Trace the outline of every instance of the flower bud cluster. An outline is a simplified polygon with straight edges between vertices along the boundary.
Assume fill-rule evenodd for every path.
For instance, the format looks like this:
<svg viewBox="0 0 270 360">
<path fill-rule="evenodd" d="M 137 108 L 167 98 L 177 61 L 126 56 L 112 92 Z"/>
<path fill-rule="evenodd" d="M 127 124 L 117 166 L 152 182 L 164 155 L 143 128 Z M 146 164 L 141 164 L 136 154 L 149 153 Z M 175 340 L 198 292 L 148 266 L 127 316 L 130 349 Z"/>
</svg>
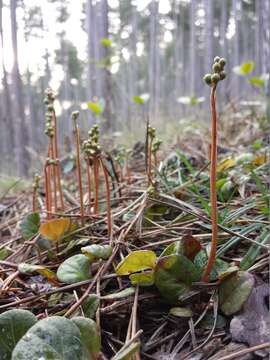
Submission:
<svg viewBox="0 0 270 360">
<path fill-rule="evenodd" d="M 83 142 L 82 147 L 84 154 L 86 158 L 93 158 L 98 155 L 100 154 L 101 148 L 100 150 L 99 139 L 99 134 L 100 134 L 98 125 L 94 125 L 88 132 L 88 139 Z"/>
<path fill-rule="evenodd" d="M 162 139 L 161 141 L 159 138 L 156 138 L 152 145 L 152 151 L 153 153 L 157 153 L 158 149 L 159 150 L 162 143 Z"/>
<path fill-rule="evenodd" d="M 39 183 L 41 179 L 41 176 L 37 174 L 35 174 L 33 178 L 33 182 L 32 187 L 33 185 L 33 189 L 37 189 L 39 187 Z"/>
<path fill-rule="evenodd" d="M 226 77 L 226 73 L 224 70 L 226 63 L 226 59 L 216 56 L 214 59 L 214 62 L 212 66 L 213 73 L 211 75 L 210 73 L 205 75 L 203 79 L 209 86 L 216 85 L 217 85 L 218 82 L 225 79 Z"/>
<path fill-rule="evenodd" d="M 151 140 L 154 140 L 156 136 L 156 130 L 153 126 L 152 128 L 149 124 L 148 129 L 148 134 Z"/>
<path fill-rule="evenodd" d="M 45 92 L 44 104 L 47 106 L 47 110 L 45 116 L 45 131 L 44 131 L 47 136 L 52 138 L 54 135 L 53 117 L 54 111 L 54 106 L 53 104 L 55 99 L 55 95 L 53 91 L 50 89 L 46 89 Z"/>
</svg>

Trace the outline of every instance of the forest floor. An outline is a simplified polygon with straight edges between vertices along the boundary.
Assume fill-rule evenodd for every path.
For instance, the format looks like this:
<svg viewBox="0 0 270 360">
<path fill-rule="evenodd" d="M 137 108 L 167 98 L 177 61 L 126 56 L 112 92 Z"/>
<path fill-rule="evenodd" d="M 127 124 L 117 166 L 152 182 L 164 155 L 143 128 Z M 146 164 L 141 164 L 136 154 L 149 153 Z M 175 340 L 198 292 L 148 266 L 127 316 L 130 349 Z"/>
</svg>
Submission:
<svg viewBox="0 0 270 360">
<path fill-rule="evenodd" d="M 86 204 L 84 221 L 82 225 L 78 191 L 75 180 L 76 168 L 68 161 L 62 164 L 65 210 L 50 214 L 60 222 L 42 230 L 39 223 L 48 223 L 44 202 L 43 179 L 36 198 L 38 216 L 33 215 L 32 187 L 16 190 L 12 187 L 0 193 L 0 314 L 12 309 L 30 310 L 40 320 L 52 315 L 93 317 L 101 334 L 101 351 L 95 358 L 114 359 L 180 359 L 198 360 L 260 359 L 268 356 L 269 342 L 268 290 L 269 270 L 269 237 L 270 229 L 269 206 L 269 143 L 259 123 L 247 117 L 238 125 L 232 121 L 221 129 L 217 173 L 218 211 L 218 244 L 217 259 L 208 284 L 194 275 L 205 266 L 211 238 L 208 144 L 199 134 L 188 134 L 169 149 L 158 154 L 158 160 L 152 169 L 153 184 L 149 187 L 145 169 L 144 144 L 137 143 L 129 154 L 128 170 L 124 159 L 115 165 L 119 178 L 111 190 L 112 236 L 108 237 L 108 218 L 104 182 L 100 183 L 99 213 L 94 214 Z M 91 258 L 91 275 L 84 262 L 85 255 Z M 82 263 L 74 260 L 79 253 Z M 63 261 L 72 259 L 64 268 Z M 109 254 L 105 254 L 110 245 L 112 250 Z M 102 247 L 90 248 L 94 243 Z"/>
</svg>

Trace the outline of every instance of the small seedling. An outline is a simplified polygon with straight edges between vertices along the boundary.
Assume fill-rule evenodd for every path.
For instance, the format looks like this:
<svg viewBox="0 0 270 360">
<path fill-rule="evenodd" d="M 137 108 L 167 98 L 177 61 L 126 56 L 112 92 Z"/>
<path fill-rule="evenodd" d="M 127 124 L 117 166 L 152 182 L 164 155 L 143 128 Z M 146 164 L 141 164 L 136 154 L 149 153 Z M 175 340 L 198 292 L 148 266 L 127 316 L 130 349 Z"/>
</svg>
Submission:
<svg viewBox="0 0 270 360">
<path fill-rule="evenodd" d="M 216 99 L 216 91 L 218 82 L 226 78 L 226 74 L 224 68 L 226 64 L 226 60 L 224 58 L 216 57 L 215 56 L 214 61 L 212 68 L 213 72 L 212 74 L 207 74 L 204 76 L 204 80 L 211 88 L 210 100 L 211 108 L 211 142 L 210 173 L 210 186 L 211 208 L 212 235 L 210 252 L 208 260 L 203 276 L 203 281 L 208 282 L 210 274 L 216 259 L 217 241 L 218 232 L 217 219 L 218 214 L 217 209 L 216 177 L 217 169 L 217 122 Z"/>
</svg>

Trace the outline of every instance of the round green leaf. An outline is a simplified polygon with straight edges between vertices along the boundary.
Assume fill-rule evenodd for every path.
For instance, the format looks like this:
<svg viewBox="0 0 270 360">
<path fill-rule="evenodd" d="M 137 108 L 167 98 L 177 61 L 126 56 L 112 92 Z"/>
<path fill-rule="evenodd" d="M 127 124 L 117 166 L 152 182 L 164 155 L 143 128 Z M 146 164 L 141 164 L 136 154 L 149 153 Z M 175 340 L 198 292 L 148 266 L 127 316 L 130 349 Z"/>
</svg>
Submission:
<svg viewBox="0 0 270 360">
<path fill-rule="evenodd" d="M 76 317 L 72 318 L 73 323 L 79 328 L 81 335 L 82 342 L 85 347 L 88 351 L 90 355 L 94 357 L 99 353 L 101 346 L 101 338 L 97 328 L 97 326 L 94 320 L 88 318 L 82 317 Z"/>
<path fill-rule="evenodd" d="M 39 213 L 31 213 L 24 218 L 20 224 L 20 228 L 21 232 L 22 235 L 25 240 L 29 240 L 30 239 L 38 233 L 40 224 L 40 217 Z"/>
<path fill-rule="evenodd" d="M 60 281 L 68 284 L 72 284 L 78 282 L 89 279 L 91 277 L 90 268 L 90 263 L 89 259 L 85 255 L 79 254 L 71 257 L 64 261 L 59 267 L 57 272 L 57 276 Z"/>
<path fill-rule="evenodd" d="M 116 274 L 121 276 L 125 275 L 129 275 L 136 272 L 154 268 L 156 264 L 156 255 L 153 251 L 147 250 L 140 250 L 132 252 L 119 263 L 116 269 Z"/>
<path fill-rule="evenodd" d="M 25 310 L 16 309 L 7 311 L 0 315 L 0 329 L 1 333 L 0 340 L 0 360 L 10 360 L 12 352 L 17 343 L 25 334 L 37 321 L 36 317 L 30 312 Z"/>
<path fill-rule="evenodd" d="M 109 245 L 104 245 L 104 246 L 96 244 L 94 244 L 89 246 L 83 247 L 81 248 L 81 252 L 86 256 L 88 257 L 91 262 L 95 260 L 96 259 L 101 259 L 105 260 L 109 258 L 111 256 L 112 252 L 112 247 Z"/>
<path fill-rule="evenodd" d="M 12 360 L 32 360 L 36 359 L 51 360 L 87 360 L 86 351 L 82 343 L 80 331 L 77 326 L 71 321 L 63 317 L 54 316 L 42 320 L 35 324 L 21 339 L 16 346 L 12 354 Z"/>
<path fill-rule="evenodd" d="M 194 282 L 199 280 L 201 276 L 201 271 L 188 259 L 182 255 L 170 255 L 159 259 L 155 269 L 154 278 L 155 284 L 162 295 L 165 298 L 170 302 L 173 303 L 178 300 L 179 296 L 189 290 L 189 286 Z"/>
<path fill-rule="evenodd" d="M 87 298 L 84 301 L 82 305 L 83 311 L 85 316 L 89 318 L 94 318 L 97 310 L 99 306 L 100 302 L 100 298 L 95 294 L 89 294 Z"/>
<path fill-rule="evenodd" d="M 231 315 L 239 311 L 242 307 L 245 302 L 248 298 L 253 288 L 255 280 L 253 276 L 247 272 L 243 272 L 239 271 L 238 273 L 231 276 L 223 281 L 219 288 L 219 300 L 221 309 L 225 315 Z"/>
</svg>

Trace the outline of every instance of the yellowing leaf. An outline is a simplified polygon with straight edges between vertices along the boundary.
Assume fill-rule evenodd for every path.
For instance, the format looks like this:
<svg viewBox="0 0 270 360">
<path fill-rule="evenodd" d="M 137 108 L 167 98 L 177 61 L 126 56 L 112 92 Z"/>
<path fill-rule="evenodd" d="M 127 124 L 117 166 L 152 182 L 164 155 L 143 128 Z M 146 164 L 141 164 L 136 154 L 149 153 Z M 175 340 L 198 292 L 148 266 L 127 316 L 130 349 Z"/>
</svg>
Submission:
<svg viewBox="0 0 270 360">
<path fill-rule="evenodd" d="M 149 286 L 153 285 L 154 283 L 154 272 L 152 271 L 147 271 L 149 272 L 145 272 L 135 273 L 130 275 L 129 278 L 132 284 L 132 285 Z"/>
<path fill-rule="evenodd" d="M 217 167 L 217 172 L 222 172 L 234 166 L 235 166 L 236 162 L 234 159 L 229 159 L 231 158 L 227 159 L 226 159 L 221 162 Z"/>
<path fill-rule="evenodd" d="M 18 265 L 18 269 L 20 273 L 25 274 L 31 274 L 35 272 L 36 272 L 45 277 L 49 280 L 55 283 L 57 280 L 56 274 L 52 271 L 44 266 L 40 265 L 35 265 L 24 263 L 22 263 Z"/>
<path fill-rule="evenodd" d="M 58 219 L 54 219 L 40 225 L 39 231 L 42 236 L 47 239 L 51 241 L 58 241 L 70 230 L 71 226 L 71 220 L 66 218 L 62 218 Z"/>
<path fill-rule="evenodd" d="M 252 162 L 253 165 L 258 166 L 265 164 L 267 162 L 267 158 L 266 154 L 261 154 L 263 155 L 260 155 L 253 159 Z"/>
<path fill-rule="evenodd" d="M 140 250 L 132 252 L 119 263 L 116 269 L 116 274 L 119 275 L 129 275 L 136 272 L 141 271 L 148 269 L 152 269 L 155 267 L 157 258 L 156 259 L 156 255 L 153 251 L 147 250 Z"/>
<path fill-rule="evenodd" d="M 245 75 L 247 75 L 253 71 L 255 64 L 253 61 L 249 61 L 244 63 L 239 66 L 234 67 L 234 69 L 233 69 L 236 74 L 244 76 Z"/>
</svg>

